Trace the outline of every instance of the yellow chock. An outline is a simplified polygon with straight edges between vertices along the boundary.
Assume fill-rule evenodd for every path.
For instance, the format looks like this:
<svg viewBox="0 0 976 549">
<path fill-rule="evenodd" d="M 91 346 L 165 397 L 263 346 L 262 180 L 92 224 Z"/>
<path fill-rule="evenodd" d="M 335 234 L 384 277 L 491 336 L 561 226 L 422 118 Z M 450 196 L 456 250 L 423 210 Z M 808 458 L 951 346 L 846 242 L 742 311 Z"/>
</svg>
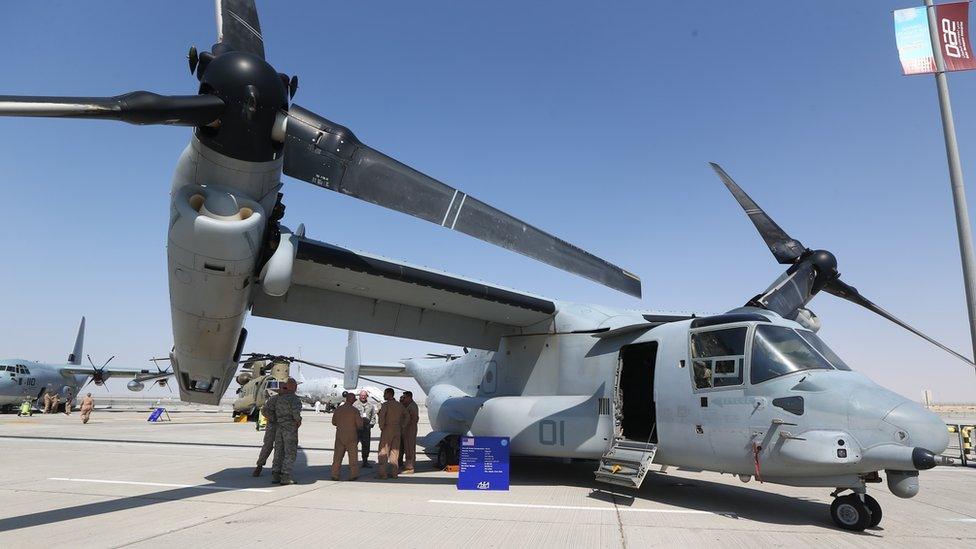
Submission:
<svg viewBox="0 0 976 549">
<path fill-rule="evenodd" d="M 240 415 L 235 417 L 234 422 L 237 423 L 247 423 L 249 418 L 245 415 Z"/>
<path fill-rule="evenodd" d="M 623 468 L 619 465 L 616 465 L 616 464 L 612 466 L 611 471 L 612 474 L 616 474 Z"/>
</svg>

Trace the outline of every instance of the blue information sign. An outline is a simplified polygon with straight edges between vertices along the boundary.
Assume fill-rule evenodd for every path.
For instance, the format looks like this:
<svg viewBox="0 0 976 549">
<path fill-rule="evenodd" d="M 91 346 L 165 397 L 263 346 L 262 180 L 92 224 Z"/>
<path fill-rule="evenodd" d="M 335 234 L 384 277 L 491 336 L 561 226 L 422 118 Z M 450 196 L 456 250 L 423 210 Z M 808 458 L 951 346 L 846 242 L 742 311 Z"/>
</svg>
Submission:
<svg viewBox="0 0 976 549">
<path fill-rule="evenodd" d="M 160 420 L 160 418 L 164 411 L 164 409 L 160 407 L 154 409 L 148 419 L 149 422 L 156 422 Z"/>
<path fill-rule="evenodd" d="M 459 474 L 457 486 L 458 490 L 509 490 L 509 437 L 477 437 L 461 437 L 459 461 Z"/>
</svg>

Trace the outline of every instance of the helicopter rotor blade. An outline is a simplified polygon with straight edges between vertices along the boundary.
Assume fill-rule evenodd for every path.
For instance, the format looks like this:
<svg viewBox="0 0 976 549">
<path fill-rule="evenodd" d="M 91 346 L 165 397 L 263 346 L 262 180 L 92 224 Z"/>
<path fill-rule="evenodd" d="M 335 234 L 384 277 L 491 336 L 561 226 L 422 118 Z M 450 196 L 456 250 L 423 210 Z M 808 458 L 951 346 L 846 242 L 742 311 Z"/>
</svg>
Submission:
<svg viewBox="0 0 976 549">
<path fill-rule="evenodd" d="M 976 366 L 973 361 L 932 338 L 901 320 L 868 299 L 862 296 L 856 288 L 844 282 L 837 278 L 827 283 L 824 288 L 826 292 L 861 306 L 915 334 L 972 366 Z"/>
<path fill-rule="evenodd" d="M 710 162 L 710 165 L 726 186 L 748 216 L 776 259 L 781 264 L 793 264 L 807 250 L 799 241 L 791 237 L 744 191 L 733 180 L 718 163 Z"/>
<path fill-rule="evenodd" d="M 224 111 L 225 102 L 215 95 L 197 95 L 165 96 L 146 91 L 137 91 L 113 97 L 61 97 L 0 95 L 0 116 L 74 118 L 116 120 L 139 125 L 153 124 L 187 126 L 204 126 L 217 120 Z"/>
<path fill-rule="evenodd" d="M 216 18 L 219 43 L 225 45 L 228 49 L 250 53 L 263 59 L 265 56 L 263 39 L 257 12 L 254 0 L 216 0 Z"/>
<path fill-rule="evenodd" d="M 284 173 L 297 179 L 425 220 L 516 252 L 563 270 L 581 276 L 636 297 L 641 297 L 641 282 L 639 277 L 625 270 L 424 174 L 364 144 L 347 128 L 326 119 L 293 103 L 289 108 L 284 135 Z"/>
</svg>

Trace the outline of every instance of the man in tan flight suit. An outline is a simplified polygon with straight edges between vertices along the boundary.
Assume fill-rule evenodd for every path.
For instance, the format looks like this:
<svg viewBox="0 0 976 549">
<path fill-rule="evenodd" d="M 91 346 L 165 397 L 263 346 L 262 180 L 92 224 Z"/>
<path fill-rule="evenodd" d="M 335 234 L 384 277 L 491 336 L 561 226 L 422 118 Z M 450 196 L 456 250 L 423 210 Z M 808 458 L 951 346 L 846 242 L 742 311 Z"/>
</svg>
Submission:
<svg viewBox="0 0 976 549">
<path fill-rule="evenodd" d="M 407 474 L 413 474 L 415 465 L 417 440 L 419 417 L 419 410 L 418 405 L 414 402 L 412 392 L 410 391 L 405 391 L 402 396 L 401 402 L 403 402 L 407 413 L 407 420 L 402 429 L 402 443 L 405 451 L 404 468 L 402 473 Z"/>
<path fill-rule="evenodd" d="M 51 398 L 51 406 L 50 413 L 57 413 L 60 401 L 58 394 L 54 393 Z"/>
<path fill-rule="evenodd" d="M 266 399 L 265 403 L 262 407 L 260 413 L 266 420 L 265 430 L 262 447 L 260 451 L 255 468 L 252 473 L 253 478 L 261 475 L 262 470 L 272 452 L 276 436 L 277 424 L 274 412 L 274 401 L 278 395 L 272 395 Z"/>
<path fill-rule="evenodd" d="M 363 419 L 361 413 L 354 405 L 356 398 L 355 393 L 345 393 L 345 402 L 333 412 L 332 423 L 336 428 L 333 459 L 331 471 L 331 478 L 336 481 L 340 479 L 341 466 L 344 455 L 348 455 L 350 470 L 349 480 L 357 480 L 359 472 L 359 462 L 357 458 L 358 434 L 363 425 Z"/>
<path fill-rule="evenodd" d="M 384 391 L 384 401 L 378 414 L 381 433 L 378 456 L 379 473 L 378 478 L 383 479 L 387 478 L 387 463 L 391 469 L 390 476 L 395 479 L 398 475 L 397 461 L 399 456 L 400 450 L 401 435 L 403 427 L 408 421 L 408 415 L 405 407 L 394 399 L 394 391 L 391 387 Z"/>
<path fill-rule="evenodd" d="M 72 397 L 73 397 L 72 393 L 70 389 L 67 389 L 65 396 L 65 409 L 64 413 L 69 416 L 71 415 L 72 401 Z"/>
<path fill-rule="evenodd" d="M 80 407 L 81 417 L 83 424 L 86 424 L 89 420 L 92 412 L 94 408 L 94 401 L 91 395 L 91 393 L 87 393 L 81 403 Z"/>
<path fill-rule="evenodd" d="M 46 389 L 43 395 L 43 413 L 46 414 L 50 413 L 51 401 L 51 395 Z"/>
</svg>

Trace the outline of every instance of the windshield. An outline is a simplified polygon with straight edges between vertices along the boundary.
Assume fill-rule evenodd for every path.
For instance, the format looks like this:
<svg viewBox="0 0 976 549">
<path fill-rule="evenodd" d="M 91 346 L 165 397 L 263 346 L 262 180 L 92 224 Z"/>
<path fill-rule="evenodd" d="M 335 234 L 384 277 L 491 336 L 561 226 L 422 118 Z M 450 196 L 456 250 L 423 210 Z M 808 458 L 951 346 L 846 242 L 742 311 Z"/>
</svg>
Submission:
<svg viewBox="0 0 976 549">
<path fill-rule="evenodd" d="M 799 334 L 828 360 L 836 369 L 846 371 L 851 371 L 851 369 L 834 351 L 827 346 L 825 342 L 814 333 L 810 331 L 798 330 Z"/>
<path fill-rule="evenodd" d="M 758 325 L 753 339 L 750 378 L 752 384 L 756 384 L 797 371 L 812 369 L 831 369 L 831 365 L 803 338 L 795 330 L 786 327 L 770 325 Z"/>
</svg>

